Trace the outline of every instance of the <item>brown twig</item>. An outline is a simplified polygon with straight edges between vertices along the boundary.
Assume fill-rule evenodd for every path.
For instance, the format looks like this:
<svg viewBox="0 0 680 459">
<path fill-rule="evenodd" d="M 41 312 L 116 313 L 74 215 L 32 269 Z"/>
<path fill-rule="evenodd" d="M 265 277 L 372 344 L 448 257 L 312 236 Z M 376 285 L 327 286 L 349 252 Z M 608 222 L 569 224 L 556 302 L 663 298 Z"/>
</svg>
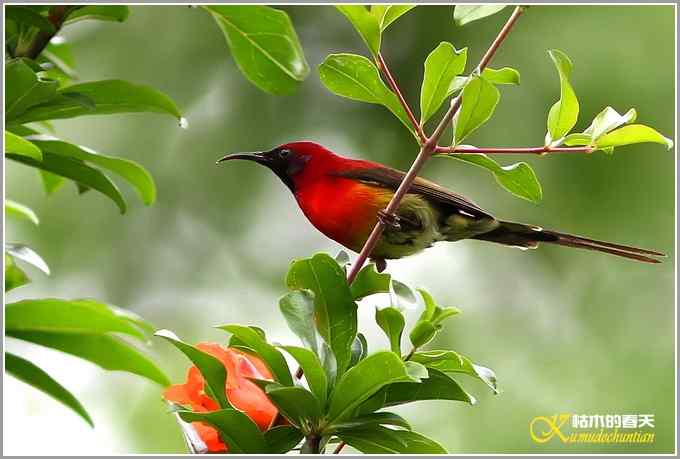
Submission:
<svg viewBox="0 0 680 459">
<path fill-rule="evenodd" d="M 486 147 L 461 146 L 451 147 L 445 147 L 437 146 L 434 153 L 453 154 L 536 154 L 541 155 L 553 153 L 592 153 L 596 148 L 592 146 L 564 147 L 552 147 L 548 146 L 534 147 L 522 147 L 518 148 L 510 147 L 506 148 Z"/>
<path fill-rule="evenodd" d="M 58 5 L 53 7 L 49 10 L 48 17 L 49 22 L 54 26 L 54 30 L 50 32 L 42 31 L 38 33 L 26 49 L 17 51 L 15 58 L 16 57 L 27 57 L 31 59 L 36 59 L 41 53 L 51 40 L 60 30 L 69 13 L 71 12 L 74 7 L 65 5 Z"/>
<path fill-rule="evenodd" d="M 402 181 L 385 210 L 386 214 L 391 215 L 396 212 L 403 198 L 407 193 L 423 166 L 435 151 L 439 140 L 461 106 L 462 100 L 459 94 L 453 101 L 449 109 L 433 133 L 423 144 L 414 162 Z M 475 71 L 481 73 L 489 63 L 526 7 L 517 6 L 481 60 Z M 351 284 L 377 244 L 384 230 L 385 224 L 379 219 L 364 245 L 348 276 L 348 282 Z M 343 448 L 337 448 L 337 452 Z"/>
<path fill-rule="evenodd" d="M 380 70 L 384 75 L 391 89 L 397 96 L 399 101 L 405 110 L 409 119 L 415 130 L 420 140 L 421 144 L 426 142 L 427 138 L 422 127 L 414 115 L 412 110 L 406 101 L 400 89 L 390 71 L 381 53 L 376 56 L 376 62 Z"/>
</svg>

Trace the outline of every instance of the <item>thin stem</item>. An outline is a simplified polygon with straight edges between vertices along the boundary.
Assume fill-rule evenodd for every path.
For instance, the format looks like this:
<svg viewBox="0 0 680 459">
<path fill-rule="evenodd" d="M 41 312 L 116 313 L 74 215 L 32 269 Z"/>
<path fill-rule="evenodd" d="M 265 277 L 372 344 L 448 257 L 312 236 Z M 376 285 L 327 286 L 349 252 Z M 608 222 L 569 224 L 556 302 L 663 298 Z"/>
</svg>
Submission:
<svg viewBox="0 0 680 459">
<path fill-rule="evenodd" d="M 419 123 L 405 99 L 400 89 L 390 71 L 381 53 L 378 53 L 376 60 L 379 68 L 384 75 L 391 89 L 397 96 L 401 104 L 405 110 L 422 144 L 425 143 L 427 139 L 422 127 Z"/>
<path fill-rule="evenodd" d="M 552 147 L 548 146 L 534 147 L 519 147 L 521 148 L 509 147 L 498 148 L 494 147 L 478 147 L 466 146 L 446 147 L 436 146 L 435 153 L 452 154 L 478 154 L 482 153 L 495 154 L 535 154 L 542 155 L 552 153 L 592 153 L 596 147 L 589 146 L 567 147 Z"/>
<path fill-rule="evenodd" d="M 333 454 L 339 454 L 344 447 L 345 445 L 346 447 L 346 442 L 342 441 L 341 441 L 333 452 Z"/>
<path fill-rule="evenodd" d="M 435 151 L 439 140 L 461 106 L 462 100 L 460 95 L 453 100 L 449 109 L 435 130 L 431 137 L 424 142 L 414 162 L 402 181 L 385 210 L 388 215 L 393 214 L 398 208 L 403 198 L 407 193 L 423 166 Z M 384 223 L 379 219 L 365 243 L 348 276 L 348 282 L 351 284 L 377 244 L 384 230 Z M 477 71 L 481 72 L 489 63 L 524 10 L 523 6 L 517 6 L 508 20 L 492 43 L 477 67 Z"/>
</svg>

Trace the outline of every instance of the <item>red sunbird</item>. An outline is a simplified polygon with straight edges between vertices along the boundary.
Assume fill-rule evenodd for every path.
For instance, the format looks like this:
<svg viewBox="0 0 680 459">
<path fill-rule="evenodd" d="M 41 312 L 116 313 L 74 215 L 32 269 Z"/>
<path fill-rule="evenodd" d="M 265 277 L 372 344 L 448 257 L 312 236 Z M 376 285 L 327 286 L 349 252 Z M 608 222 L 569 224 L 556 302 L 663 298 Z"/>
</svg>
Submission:
<svg viewBox="0 0 680 459">
<path fill-rule="evenodd" d="M 524 249 L 535 249 L 541 242 L 602 252 L 648 263 L 660 263 L 656 257 L 666 256 L 659 252 L 601 241 L 544 229 L 538 226 L 499 220 L 468 199 L 428 180 L 417 178 L 403 199 L 395 216 L 388 216 L 383 212 L 404 176 L 404 172 L 390 168 L 379 163 L 342 157 L 314 142 L 303 141 L 284 144 L 269 151 L 229 154 L 217 162 L 239 159 L 252 161 L 265 166 L 275 173 L 292 192 L 305 216 L 323 234 L 351 250 L 359 253 L 379 218 L 386 223 L 385 230 L 370 257 L 384 267 L 384 260 L 402 258 L 419 252 L 439 241 L 458 241 L 464 239 L 476 239 Z"/>
</svg>

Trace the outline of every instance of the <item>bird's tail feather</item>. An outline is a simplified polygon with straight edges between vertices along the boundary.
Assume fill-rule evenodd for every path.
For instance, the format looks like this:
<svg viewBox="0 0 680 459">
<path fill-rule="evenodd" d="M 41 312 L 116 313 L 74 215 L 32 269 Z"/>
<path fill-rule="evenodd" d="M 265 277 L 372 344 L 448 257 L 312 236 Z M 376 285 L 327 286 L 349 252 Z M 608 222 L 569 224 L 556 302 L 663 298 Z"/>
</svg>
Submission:
<svg viewBox="0 0 680 459">
<path fill-rule="evenodd" d="M 541 242 L 602 252 L 646 263 L 660 263 L 661 261 L 653 257 L 666 257 L 663 253 L 645 249 L 586 238 L 582 237 L 543 229 L 537 226 L 501 221 L 499 226 L 493 230 L 486 233 L 475 236 L 475 239 L 483 240 L 523 248 L 536 248 Z"/>
</svg>

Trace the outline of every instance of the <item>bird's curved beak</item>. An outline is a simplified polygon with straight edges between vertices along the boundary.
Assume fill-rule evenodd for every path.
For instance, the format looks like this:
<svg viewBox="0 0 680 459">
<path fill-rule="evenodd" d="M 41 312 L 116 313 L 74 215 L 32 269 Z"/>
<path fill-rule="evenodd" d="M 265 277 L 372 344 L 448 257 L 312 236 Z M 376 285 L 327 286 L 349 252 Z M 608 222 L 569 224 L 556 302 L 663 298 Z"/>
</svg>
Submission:
<svg viewBox="0 0 680 459">
<path fill-rule="evenodd" d="M 271 160 L 262 152 L 247 152 L 245 153 L 240 153 L 230 154 L 223 157 L 216 162 L 218 164 L 230 160 L 247 160 L 259 163 L 260 164 L 267 165 Z"/>
</svg>

